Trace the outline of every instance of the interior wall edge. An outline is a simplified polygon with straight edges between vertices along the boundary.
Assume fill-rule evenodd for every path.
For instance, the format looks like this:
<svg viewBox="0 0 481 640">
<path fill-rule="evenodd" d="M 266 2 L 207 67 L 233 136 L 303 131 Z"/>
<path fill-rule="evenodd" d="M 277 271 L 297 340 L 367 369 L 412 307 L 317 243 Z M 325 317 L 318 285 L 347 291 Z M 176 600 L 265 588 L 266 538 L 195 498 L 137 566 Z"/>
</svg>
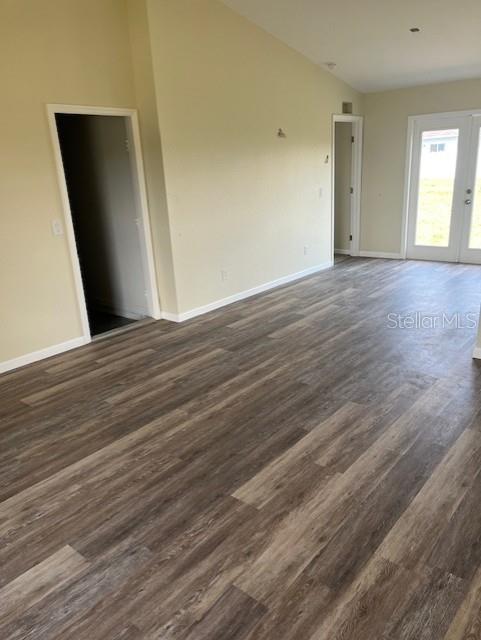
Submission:
<svg viewBox="0 0 481 640">
<path fill-rule="evenodd" d="M 142 146 L 142 155 L 150 223 L 151 227 L 155 268 L 157 279 L 160 313 L 153 318 L 160 319 L 162 308 L 178 308 L 177 294 L 173 258 L 171 223 L 167 201 L 161 137 L 157 110 L 156 87 L 153 75 L 148 9 L 146 0 L 127 0 L 127 7 L 129 30 L 129 37 L 136 103 L 140 135 Z"/>
</svg>

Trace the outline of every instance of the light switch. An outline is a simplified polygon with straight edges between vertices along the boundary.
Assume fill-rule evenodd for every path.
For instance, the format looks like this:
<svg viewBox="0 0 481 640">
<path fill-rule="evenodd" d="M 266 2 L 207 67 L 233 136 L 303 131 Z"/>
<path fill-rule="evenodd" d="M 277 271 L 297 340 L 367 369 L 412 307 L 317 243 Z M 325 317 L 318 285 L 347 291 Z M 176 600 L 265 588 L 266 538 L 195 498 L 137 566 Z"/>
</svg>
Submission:
<svg viewBox="0 0 481 640">
<path fill-rule="evenodd" d="M 53 219 L 51 225 L 52 223 L 52 229 L 53 235 L 58 236 L 63 236 L 63 228 L 62 221 L 59 219 Z"/>
</svg>

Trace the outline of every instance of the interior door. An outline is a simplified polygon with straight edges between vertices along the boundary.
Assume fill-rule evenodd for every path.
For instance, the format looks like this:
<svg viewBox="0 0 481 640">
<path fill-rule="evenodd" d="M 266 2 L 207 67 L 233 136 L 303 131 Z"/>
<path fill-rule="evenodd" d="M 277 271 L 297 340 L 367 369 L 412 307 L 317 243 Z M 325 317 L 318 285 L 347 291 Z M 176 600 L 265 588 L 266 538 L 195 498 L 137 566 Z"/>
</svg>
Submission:
<svg viewBox="0 0 481 640">
<path fill-rule="evenodd" d="M 465 178 L 469 154 L 471 121 L 471 116 L 437 117 L 421 117 L 415 122 L 412 154 L 411 179 L 409 203 L 407 257 L 417 259 L 455 261 L 459 260 L 461 243 L 465 226 L 465 193 Z"/>
<path fill-rule="evenodd" d="M 471 122 L 471 132 L 466 175 L 463 194 L 464 198 L 464 221 L 459 260 L 462 262 L 475 263 L 481 264 L 481 115 L 470 116 Z"/>
</svg>

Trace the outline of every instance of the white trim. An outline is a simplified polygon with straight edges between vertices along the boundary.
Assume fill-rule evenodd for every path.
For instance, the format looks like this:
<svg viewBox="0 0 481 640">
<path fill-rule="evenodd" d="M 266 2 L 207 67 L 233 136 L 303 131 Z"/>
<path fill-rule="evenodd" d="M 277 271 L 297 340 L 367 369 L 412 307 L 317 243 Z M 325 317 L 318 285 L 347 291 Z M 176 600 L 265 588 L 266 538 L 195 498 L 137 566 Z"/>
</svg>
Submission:
<svg viewBox="0 0 481 640">
<path fill-rule="evenodd" d="M 408 124 L 406 146 L 405 171 L 404 184 L 402 218 L 401 239 L 401 255 L 403 259 L 407 259 L 408 228 L 409 216 L 409 208 L 411 188 L 412 163 L 413 155 L 413 149 L 415 121 L 416 121 L 414 117 L 410 116 L 408 119 Z"/>
<path fill-rule="evenodd" d="M 335 214 L 334 208 L 335 200 L 335 124 L 338 122 L 348 122 L 352 123 L 352 134 L 354 138 L 354 142 L 352 145 L 352 164 L 351 175 L 353 191 L 353 196 L 351 199 L 351 229 L 352 241 L 347 255 L 356 256 L 360 255 L 360 233 L 362 177 L 363 122 L 363 116 L 343 114 L 334 114 L 332 119 L 331 168 L 331 257 L 333 256 L 334 250 L 334 236 Z"/>
<path fill-rule="evenodd" d="M 406 254 L 408 258 L 458 262 L 461 243 L 461 223 L 465 217 L 464 190 L 467 156 L 464 152 L 469 141 L 471 123 L 470 116 L 462 116 L 440 117 L 436 114 L 412 119 L 412 142 L 409 150 L 411 155 L 409 185 L 409 190 L 405 197 L 407 201 L 407 229 Z M 457 159 L 455 168 L 452 213 L 450 222 L 449 245 L 445 247 L 437 247 L 429 245 L 420 245 L 416 243 L 416 233 L 418 213 L 418 203 L 421 165 L 422 137 L 424 131 L 433 130 L 442 130 L 446 128 L 459 130 Z"/>
<path fill-rule="evenodd" d="M 174 322 L 182 322 L 198 316 L 253 296 L 266 291 L 270 290 L 324 270 L 333 266 L 333 262 L 329 261 L 310 268 L 277 279 L 252 288 L 215 301 L 201 307 L 198 307 L 182 313 L 177 314 L 162 311 L 162 318 Z"/>
<path fill-rule="evenodd" d="M 459 262 L 464 263 L 468 263 L 481 264 L 481 249 L 477 248 L 470 248 L 471 230 L 476 208 L 479 204 L 477 201 L 478 196 L 476 187 L 478 174 L 481 169 L 478 165 L 478 161 L 481 142 L 481 116 L 476 114 L 471 117 L 471 127 L 469 145 L 469 150 L 466 163 L 466 170 L 462 198 L 464 199 L 468 196 L 467 189 L 472 189 L 471 205 L 464 204 L 464 214 L 459 251 Z"/>
<path fill-rule="evenodd" d="M 181 322 L 179 313 L 177 314 L 165 311 L 161 311 L 161 319 L 172 322 Z"/>
<path fill-rule="evenodd" d="M 472 110 L 453 111 L 437 113 L 437 112 L 425 114 L 412 115 L 407 118 L 410 119 L 420 121 L 424 121 L 429 122 L 432 117 L 435 116 L 438 118 L 449 118 L 456 117 L 460 116 L 481 115 L 481 109 L 474 109 Z"/>
<path fill-rule="evenodd" d="M 68 194 L 55 116 L 57 113 L 85 115 L 100 115 L 124 117 L 127 119 L 127 129 L 133 143 L 133 172 L 138 179 L 134 181 L 138 190 L 137 194 L 142 223 L 141 238 L 145 255 L 146 287 L 149 312 L 154 319 L 159 319 L 161 315 L 159 298 L 153 252 L 152 238 L 149 215 L 137 112 L 136 109 L 79 105 L 47 104 L 46 107 L 62 204 L 63 208 L 66 233 L 74 277 L 74 281 L 84 340 L 88 343 L 91 339 L 84 291 Z"/>
<path fill-rule="evenodd" d="M 38 361 L 70 350 L 84 345 L 91 341 L 84 336 L 81 336 L 59 344 L 53 345 L 49 347 L 23 355 L 7 361 L 0 362 L 0 373 L 4 373 Z"/>
<path fill-rule="evenodd" d="M 360 256 L 363 257 L 371 258 L 390 259 L 394 259 L 398 260 L 404 258 L 402 254 L 398 253 L 381 252 L 373 251 L 360 251 Z"/>
<path fill-rule="evenodd" d="M 470 116 L 481 117 L 481 109 L 469 110 L 422 114 L 408 116 L 408 122 L 406 151 L 403 202 L 402 219 L 401 254 L 403 258 L 407 258 L 408 253 L 409 235 L 409 214 L 413 184 L 414 145 L 416 130 L 416 124 L 420 127 L 432 124 L 433 119 L 441 120 L 446 119 L 470 117 Z M 426 256 L 418 259 L 446 260 L 446 258 L 437 256 L 430 257 Z M 462 243 L 459 243 L 457 261 L 466 262 L 471 262 L 471 260 L 460 260 L 459 251 Z M 479 264 L 479 259 L 473 258 L 472 263 Z"/>
<path fill-rule="evenodd" d="M 336 249 L 335 247 L 334 252 L 334 254 L 345 255 L 349 255 L 351 254 L 350 250 L 344 249 Z"/>
<path fill-rule="evenodd" d="M 62 160 L 60 144 L 55 117 L 56 110 L 55 105 L 47 105 L 47 113 L 53 148 L 59 188 L 64 214 L 64 222 L 74 279 L 74 283 L 82 328 L 83 337 L 86 342 L 91 341 L 91 337 L 80 266 L 77 252 L 75 236 L 70 206 Z"/>
<path fill-rule="evenodd" d="M 339 122 L 353 122 L 355 119 L 362 118 L 362 116 L 353 115 L 351 114 L 333 114 L 334 121 Z"/>
<path fill-rule="evenodd" d="M 481 347 L 475 347 L 474 351 L 473 352 L 473 358 L 476 359 L 481 359 Z"/>
</svg>

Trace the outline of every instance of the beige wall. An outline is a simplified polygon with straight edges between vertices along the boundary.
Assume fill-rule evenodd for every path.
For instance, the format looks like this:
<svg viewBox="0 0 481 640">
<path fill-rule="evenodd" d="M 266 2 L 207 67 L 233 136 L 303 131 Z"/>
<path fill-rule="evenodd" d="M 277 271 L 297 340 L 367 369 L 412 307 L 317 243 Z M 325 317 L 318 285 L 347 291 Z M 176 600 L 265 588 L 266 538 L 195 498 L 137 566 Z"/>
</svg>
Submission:
<svg viewBox="0 0 481 640">
<path fill-rule="evenodd" d="M 365 95 L 364 100 L 365 125 L 364 136 L 363 187 L 361 225 L 361 250 L 398 253 L 401 249 L 402 217 L 407 129 L 408 116 L 421 114 L 481 108 L 481 80 L 470 80 L 452 83 L 432 85 Z"/>
<path fill-rule="evenodd" d="M 49 0 L 45 3 L 35 0 L 7 0 L 0 4 L 0 73 L 2 92 L 0 126 L 1 151 L 0 156 L 0 361 L 5 360 L 72 339 L 82 334 L 66 238 L 52 236 L 51 220 L 63 216 L 45 107 L 46 103 L 64 103 L 121 106 L 135 106 L 126 11 L 123 0 Z"/>
<path fill-rule="evenodd" d="M 350 189 L 352 185 L 351 177 L 352 161 L 352 123 L 346 122 L 337 122 L 335 125 L 335 175 L 334 220 L 335 224 L 334 243 L 335 249 L 342 250 L 350 250 L 351 218 L 351 196 Z"/>
<path fill-rule="evenodd" d="M 2 85 L 0 129 L 0 362 L 66 341 L 82 334 L 66 238 L 52 235 L 51 220 L 63 216 L 45 105 L 51 103 L 138 107 L 162 308 L 173 313 L 186 311 L 281 277 L 327 262 L 330 257 L 331 165 L 323 161 L 330 151 L 332 113 L 340 113 L 342 101 L 354 101 L 354 113 L 365 113 L 361 248 L 367 251 L 400 252 L 407 115 L 481 108 L 481 81 L 473 80 L 362 96 L 216 0 L 3 0 L 0 6 L 0 74 Z M 283 127 L 288 138 L 278 139 L 277 128 Z"/>
<path fill-rule="evenodd" d="M 275 279 L 328 261 L 330 257 L 331 224 L 330 163 L 324 164 L 325 155 L 330 154 L 331 114 L 341 112 L 342 101 L 353 101 L 355 113 L 361 111 L 361 97 L 355 91 L 218 2 L 210 0 L 148 0 L 152 52 L 173 245 L 173 254 L 180 311 L 186 311 Z M 281 126 L 288 137 L 280 140 L 276 134 Z M 227 280 L 221 281 L 221 270 L 227 271 Z"/>
<path fill-rule="evenodd" d="M 0 6 L 0 76 L 2 80 L 0 227 L 0 363 L 81 336 L 81 325 L 66 237 L 55 237 L 51 230 L 51 220 L 63 216 L 45 105 L 49 103 L 138 107 L 162 309 L 173 313 L 186 311 L 255 286 L 324 263 L 330 259 L 330 163 L 323 162 L 330 149 L 332 112 L 340 112 L 342 101 L 354 101 L 354 111 L 361 112 L 361 95 L 215 0 L 44 0 L 4 0 Z M 288 136 L 280 140 L 276 134 L 281 126 Z M 226 281 L 221 280 L 221 270 L 228 272 Z"/>
</svg>

